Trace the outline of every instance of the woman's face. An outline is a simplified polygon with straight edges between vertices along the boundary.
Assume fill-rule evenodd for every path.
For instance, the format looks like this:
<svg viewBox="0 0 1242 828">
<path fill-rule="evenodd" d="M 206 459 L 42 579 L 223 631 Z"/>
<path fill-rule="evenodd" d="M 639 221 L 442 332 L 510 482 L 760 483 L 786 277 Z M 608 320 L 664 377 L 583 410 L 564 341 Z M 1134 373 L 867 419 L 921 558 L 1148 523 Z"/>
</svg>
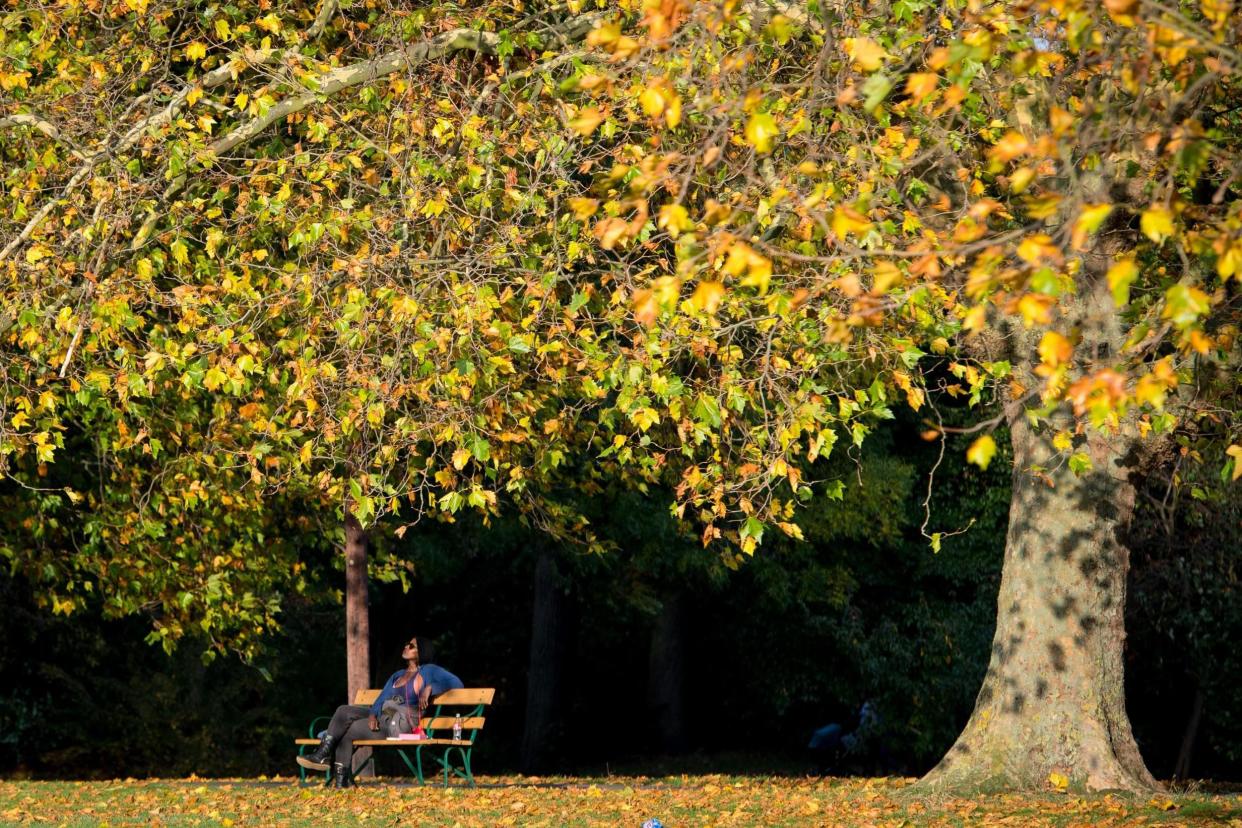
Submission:
<svg viewBox="0 0 1242 828">
<path fill-rule="evenodd" d="M 402 653 L 402 658 L 409 660 L 418 660 L 418 647 L 416 639 L 412 639 L 405 644 Z"/>
</svg>

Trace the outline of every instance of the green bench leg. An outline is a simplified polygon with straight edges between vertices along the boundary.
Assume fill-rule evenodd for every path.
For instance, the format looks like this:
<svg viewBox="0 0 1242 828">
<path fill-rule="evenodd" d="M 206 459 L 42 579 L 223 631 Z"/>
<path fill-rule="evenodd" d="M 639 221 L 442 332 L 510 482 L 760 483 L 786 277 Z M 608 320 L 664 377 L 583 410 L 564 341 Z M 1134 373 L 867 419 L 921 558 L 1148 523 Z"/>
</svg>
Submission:
<svg viewBox="0 0 1242 828">
<path fill-rule="evenodd" d="M 467 744 L 463 746 L 456 746 L 448 747 L 441 756 L 436 757 L 442 768 L 445 788 L 450 785 L 450 772 L 455 776 L 466 780 L 470 786 L 475 787 L 477 784 L 474 779 L 471 766 L 471 746 Z M 457 751 L 461 755 L 462 771 L 455 767 L 451 759 L 453 751 Z"/>
<path fill-rule="evenodd" d="M 421 760 L 420 749 L 416 751 L 417 764 L 411 762 L 409 757 L 404 749 L 398 749 L 397 751 L 406 766 L 415 776 L 421 785 L 424 782 L 421 765 Z"/>
</svg>

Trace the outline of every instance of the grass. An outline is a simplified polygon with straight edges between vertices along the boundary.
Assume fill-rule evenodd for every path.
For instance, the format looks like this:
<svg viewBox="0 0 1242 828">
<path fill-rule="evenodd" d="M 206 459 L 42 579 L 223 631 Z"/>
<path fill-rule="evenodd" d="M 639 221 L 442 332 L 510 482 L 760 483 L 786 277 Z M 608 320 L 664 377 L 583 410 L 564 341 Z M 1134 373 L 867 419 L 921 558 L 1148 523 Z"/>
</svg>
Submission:
<svg viewBox="0 0 1242 828">
<path fill-rule="evenodd" d="M 707 825 L 738 826 L 868 825 L 881 826 L 1111 826 L 1190 825 L 1242 827 L 1242 798 L 1235 795 L 1196 795 L 1137 800 L 1108 795 L 1088 798 L 1053 793 L 923 801 L 900 795 L 912 779 L 825 779 L 699 775 L 654 778 L 637 776 L 588 779 L 569 777 L 481 777 L 478 789 L 415 786 L 408 779 L 366 780 L 353 790 L 335 791 L 316 786 L 301 787 L 295 778 L 236 780 L 120 780 L 109 782 L 0 782 L 0 825 L 39 824 L 74 826 L 190 825 L 233 826 L 415 825 L 438 826 L 605 826 L 609 828 L 639 828 L 646 819 L 657 817 L 666 827 Z"/>
</svg>

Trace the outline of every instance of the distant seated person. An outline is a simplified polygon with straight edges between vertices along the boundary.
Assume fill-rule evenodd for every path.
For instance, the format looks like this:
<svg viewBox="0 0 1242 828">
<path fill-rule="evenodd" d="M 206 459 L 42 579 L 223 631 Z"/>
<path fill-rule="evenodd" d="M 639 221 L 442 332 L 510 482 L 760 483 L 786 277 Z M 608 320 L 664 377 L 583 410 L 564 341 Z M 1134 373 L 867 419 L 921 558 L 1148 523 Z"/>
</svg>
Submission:
<svg viewBox="0 0 1242 828">
<path fill-rule="evenodd" d="M 880 718 L 873 703 L 866 700 L 859 710 L 853 727 L 847 731 L 846 726 L 839 723 L 833 723 L 820 728 L 813 732 L 807 748 L 816 762 L 816 772 L 822 774 L 836 769 L 842 761 L 862 753 L 879 729 Z"/>
<path fill-rule="evenodd" d="M 463 684 L 458 677 L 439 666 L 429 663 L 433 655 L 432 643 L 425 638 L 413 637 L 403 646 L 402 655 L 408 666 L 391 675 L 373 705 L 343 705 L 337 708 L 316 749 L 309 756 L 297 756 L 297 762 L 303 767 L 314 770 L 328 770 L 331 758 L 333 773 L 332 784 L 336 787 L 348 787 L 351 783 L 353 742 L 360 739 L 385 738 L 417 730 L 424 711 L 433 698 L 449 690 L 462 688 Z"/>
</svg>

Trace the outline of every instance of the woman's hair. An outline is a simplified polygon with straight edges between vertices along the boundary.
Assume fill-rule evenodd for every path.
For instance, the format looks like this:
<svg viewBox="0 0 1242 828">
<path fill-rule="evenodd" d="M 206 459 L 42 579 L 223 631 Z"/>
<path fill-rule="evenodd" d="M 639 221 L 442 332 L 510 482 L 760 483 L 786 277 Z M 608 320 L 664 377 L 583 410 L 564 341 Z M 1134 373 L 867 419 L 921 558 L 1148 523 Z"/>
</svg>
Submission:
<svg viewBox="0 0 1242 828">
<path fill-rule="evenodd" d="M 430 638 L 418 635 L 410 637 L 417 642 L 418 652 L 418 664 L 427 664 L 433 662 L 435 653 L 433 644 Z"/>
</svg>

